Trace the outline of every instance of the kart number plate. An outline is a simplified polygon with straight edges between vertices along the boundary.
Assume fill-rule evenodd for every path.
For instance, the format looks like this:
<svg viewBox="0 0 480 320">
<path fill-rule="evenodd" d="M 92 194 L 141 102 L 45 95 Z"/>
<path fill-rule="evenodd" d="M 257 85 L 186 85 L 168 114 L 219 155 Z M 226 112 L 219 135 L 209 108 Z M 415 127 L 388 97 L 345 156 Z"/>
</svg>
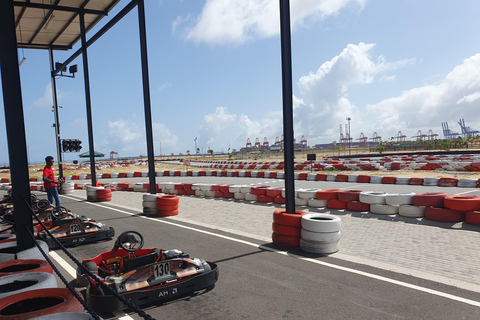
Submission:
<svg viewBox="0 0 480 320">
<path fill-rule="evenodd" d="M 170 264 L 169 262 L 165 262 L 163 263 L 159 263 L 154 265 L 153 267 L 153 271 L 155 279 L 159 278 L 166 275 L 170 274 Z"/>
<path fill-rule="evenodd" d="M 70 234 L 74 234 L 81 233 L 81 229 L 80 224 L 71 224 L 70 227 Z"/>
</svg>

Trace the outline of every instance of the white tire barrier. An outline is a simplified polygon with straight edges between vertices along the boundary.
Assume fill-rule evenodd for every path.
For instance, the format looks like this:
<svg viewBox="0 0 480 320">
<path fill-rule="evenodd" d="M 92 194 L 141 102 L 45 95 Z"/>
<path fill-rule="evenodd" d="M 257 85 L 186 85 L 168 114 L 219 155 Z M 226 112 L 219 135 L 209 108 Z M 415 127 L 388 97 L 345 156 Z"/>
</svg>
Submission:
<svg viewBox="0 0 480 320">
<path fill-rule="evenodd" d="M 127 172 L 126 176 L 127 178 L 131 178 L 134 177 L 134 172 Z"/>
<path fill-rule="evenodd" d="M 251 186 L 241 186 L 240 192 L 245 194 L 250 193 L 251 189 Z"/>
<path fill-rule="evenodd" d="M 423 185 L 426 186 L 438 186 L 439 180 L 439 178 L 424 178 L 424 180 Z"/>
<path fill-rule="evenodd" d="M 206 192 L 202 190 L 195 190 L 195 196 L 199 196 L 204 197 Z"/>
<path fill-rule="evenodd" d="M 312 199 L 308 199 L 307 204 L 310 207 L 314 207 L 319 208 L 326 207 L 327 205 L 328 200 L 319 200 L 315 198 L 310 198 Z"/>
<path fill-rule="evenodd" d="M 119 174 L 117 173 L 110 173 L 110 178 L 118 178 Z"/>
<path fill-rule="evenodd" d="M 302 189 L 304 190 L 299 190 L 298 194 L 298 198 L 304 199 L 308 199 L 307 200 L 312 198 L 316 198 L 316 192 L 320 189 Z"/>
<path fill-rule="evenodd" d="M 397 177 L 396 182 L 397 185 L 408 185 L 410 180 L 410 177 Z"/>
<path fill-rule="evenodd" d="M 331 232 L 313 232 L 303 229 L 301 229 L 301 238 L 306 241 L 310 242 L 325 243 L 331 243 L 338 242 L 340 239 L 341 233 L 340 229 L 339 231 Z"/>
<path fill-rule="evenodd" d="M 348 175 L 348 180 L 346 181 L 351 182 L 358 182 L 358 175 Z"/>
<path fill-rule="evenodd" d="M 372 203 L 370 207 L 370 212 L 377 214 L 386 215 L 390 215 L 397 214 L 399 209 L 399 207 L 397 206 L 393 206 L 385 204 Z"/>
<path fill-rule="evenodd" d="M 239 185 L 230 185 L 229 188 L 229 192 L 234 193 L 240 193 L 241 191 L 241 187 L 243 186 Z"/>
<path fill-rule="evenodd" d="M 245 194 L 240 192 L 235 192 L 234 195 L 234 199 L 239 200 L 245 200 Z"/>
<path fill-rule="evenodd" d="M 304 251 L 310 253 L 326 254 L 333 253 L 339 250 L 341 221 L 339 217 L 327 214 L 315 213 L 311 214 L 302 215 L 301 224 L 301 228 L 300 248 Z"/>
<path fill-rule="evenodd" d="M 385 204 L 386 202 L 386 194 L 385 192 L 373 191 L 365 191 L 360 193 L 359 197 L 359 201 L 364 203 L 375 204 Z"/>
<path fill-rule="evenodd" d="M 333 243 L 320 243 L 310 242 L 300 238 L 300 248 L 304 251 L 309 253 L 322 254 L 328 254 L 336 252 L 339 250 L 339 243 L 338 241 Z"/>
<path fill-rule="evenodd" d="M 396 206 L 409 204 L 413 204 L 413 196 L 415 193 L 411 192 L 413 193 L 404 193 L 386 194 L 385 201 L 386 199 L 386 204 L 393 206 Z"/>
<path fill-rule="evenodd" d="M 382 184 L 383 177 L 381 176 L 371 176 L 370 183 L 373 184 Z"/>
<path fill-rule="evenodd" d="M 215 191 L 210 190 L 206 190 L 205 192 L 205 196 L 208 197 L 214 197 L 215 195 Z"/>
<path fill-rule="evenodd" d="M 336 181 L 336 174 L 328 174 L 326 178 L 326 181 Z"/>
<path fill-rule="evenodd" d="M 61 194 L 73 194 L 74 192 L 74 183 L 70 182 L 64 182 L 63 184 L 62 182 L 62 187 L 60 193 Z"/>
<path fill-rule="evenodd" d="M 479 180 L 473 179 L 459 179 L 457 183 L 457 187 L 470 188 L 477 188 L 477 181 Z"/>
<path fill-rule="evenodd" d="M 3 288 L 0 291 L 0 299 L 15 294 L 27 291 L 49 288 L 57 288 L 57 283 L 54 275 L 50 273 L 44 272 L 27 272 L 25 273 L 20 273 L 8 275 L 0 277 L 0 288 Z"/>
<path fill-rule="evenodd" d="M 97 190 L 101 189 L 105 189 L 104 187 L 100 187 L 88 186 L 86 188 L 87 197 L 87 201 L 97 201 Z"/>
<path fill-rule="evenodd" d="M 307 206 L 308 202 L 308 200 L 307 199 L 297 198 L 299 197 L 295 198 L 295 205 L 298 206 Z"/>
<path fill-rule="evenodd" d="M 405 205 L 400 205 L 399 208 L 398 213 L 400 216 L 416 218 L 420 218 L 425 216 L 425 211 L 426 207 L 425 206 Z"/>
<path fill-rule="evenodd" d="M 250 193 L 246 193 L 244 194 L 245 196 L 245 200 L 248 201 L 257 201 L 257 195 L 254 195 Z"/>
<path fill-rule="evenodd" d="M 341 228 L 341 219 L 336 216 L 328 214 L 314 213 L 309 213 L 311 214 L 306 214 L 302 216 L 301 225 L 302 229 L 313 232 L 326 232 L 326 233 L 339 231 Z"/>
</svg>

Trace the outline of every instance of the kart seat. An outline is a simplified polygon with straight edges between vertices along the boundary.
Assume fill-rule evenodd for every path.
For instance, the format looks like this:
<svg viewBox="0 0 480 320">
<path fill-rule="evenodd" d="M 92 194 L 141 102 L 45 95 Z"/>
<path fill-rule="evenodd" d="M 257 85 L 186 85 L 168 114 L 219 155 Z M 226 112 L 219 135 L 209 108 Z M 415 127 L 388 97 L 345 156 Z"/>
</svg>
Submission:
<svg viewBox="0 0 480 320">
<path fill-rule="evenodd" d="M 138 268 L 139 267 L 150 264 L 154 263 L 157 259 L 159 254 L 158 250 L 155 250 L 154 252 L 141 256 L 129 259 L 125 257 L 123 264 L 122 272 L 125 273 Z"/>
</svg>

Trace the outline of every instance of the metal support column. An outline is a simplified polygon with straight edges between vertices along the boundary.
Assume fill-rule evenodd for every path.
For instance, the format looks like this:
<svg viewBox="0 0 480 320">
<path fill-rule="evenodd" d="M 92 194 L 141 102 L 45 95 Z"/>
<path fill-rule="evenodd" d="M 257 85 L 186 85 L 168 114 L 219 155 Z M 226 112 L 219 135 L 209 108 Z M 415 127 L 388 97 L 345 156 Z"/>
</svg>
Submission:
<svg viewBox="0 0 480 320">
<path fill-rule="evenodd" d="M 80 13 L 79 17 L 81 36 L 82 55 L 83 61 L 84 80 L 85 92 L 86 107 L 87 115 L 87 122 L 89 145 L 90 160 L 91 174 L 91 185 L 96 187 L 95 159 L 94 154 L 95 153 L 94 149 L 93 126 L 92 120 L 91 103 L 90 88 L 89 75 L 88 60 L 87 49 L 86 34 L 84 18 L 84 13 Z"/>
<path fill-rule="evenodd" d="M 293 121 L 293 101 L 291 49 L 290 15 L 289 0 L 280 0 L 280 16 L 281 38 L 282 77 L 283 112 L 284 146 L 285 193 L 286 207 L 286 212 L 293 214 L 295 211 L 295 196 L 294 173 L 294 146 L 293 142 L 294 138 Z"/>
<path fill-rule="evenodd" d="M 151 194 L 156 194 L 155 177 L 155 170 L 153 136 L 151 109 L 151 105 L 149 85 L 148 63 L 147 54 L 146 29 L 145 20 L 145 13 L 144 0 L 139 0 L 137 5 L 138 7 L 139 24 L 140 42 L 141 55 L 142 75 L 143 85 L 144 107 L 145 117 L 146 139 L 147 146 L 149 185 L 149 190 Z"/>
<path fill-rule="evenodd" d="M 59 176 L 62 180 L 63 178 L 62 151 L 61 141 L 60 136 L 60 127 L 58 111 L 58 103 L 57 96 L 56 81 L 54 73 L 55 67 L 54 61 L 53 52 L 52 48 L 49 48 L 49 53 L 51 73 L 52 92 L 53 104 L 53 108 L 55 120 L 55 135 L 57 151 L 57 161 L 59 169 Z"/>
<path fill-rule="evenodd" d="M 29 233 L 33 231 L 31 214 L 29 206 L 30 200 L 30 195 L 29 176 L 23 108 L 20 77 L 19 71 L 17 49 L 17 42 L 15 30 L 14 8 L 14 4 L 13 0 L 0 1 L 0 66 L 5 114 L 5 120 L 10 166 L 10 170 L 12 186 L 12 194 L 14 199 L 15 215 L 17 250 L 21 251 L 29 248 L 34 247 L 34 241 Z"/>
</svg>

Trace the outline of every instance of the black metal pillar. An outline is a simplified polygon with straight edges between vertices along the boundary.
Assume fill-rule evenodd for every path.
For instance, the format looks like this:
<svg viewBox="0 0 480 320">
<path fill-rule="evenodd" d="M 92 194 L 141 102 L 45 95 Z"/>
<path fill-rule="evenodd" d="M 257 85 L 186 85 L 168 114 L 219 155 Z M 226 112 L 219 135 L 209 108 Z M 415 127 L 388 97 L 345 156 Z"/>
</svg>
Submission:
<svg viewBox="0 0 480 320">
<path fill-rule="evenodd" d="M 151 105 L 149 85 L 148 63 L 147 54 L 146 29 L 145 20 L 145 13 L 144 0 L 139 0 L 137 5 L 138 7 L 140 42 L 141 55 L 142 75 L 143 85 L 144 107 L 145 117 L 146 139 L 147 146 L 149 185 L 149 190 L 151 194 L 156 194 L 155 177 L 155 167 L 152 124 L 151 109 Z"/>
<path fill-rule="evenodd" d="M 62 154 L 60 134 L 60 127 L 58 111 L 58 101 L 57 96 L 56 81 L 54 73 L 55 67 L 53 53 L 53 49 L 49 47 L 49 53 L 51 73 L 52 92 L 53 104 L 53 109 L 55 120 L 54 127 L 55 125 L 55 135 L 57 151 L 57 161 L 59 169 L 59 176 L 62 180 L 64 178 L 63 175 Z"/>
<path fill-rule="evenodd" d="M 289 0 L 280 0 L 280 16 L 281 38 L 282 79 L 283 111 L 284 146 L 285 195 L 286 205 L 286 213 L 295 213 L 295 196 L 294 173 L 294 147 L 293 142 L 294 138 L 293 121 L 293 106 L 292 73 L 291 50 L 290 14 L 289 4 Z"/>
<path fill-rule="evenodd" d="M 12 193 L 14 200 L 17 248 L 19 252 L 34 246 L 34 241 L 28 232 L 33 230 L 31 214 L 29 206 L 30 198 L 29 176 L 24 118 L 23 113 L 23 107 L 17 51 L 17 43 L 15 30 L 14 7 L 13 0 L 0 1 L 0 65 L 4 105 L 6 130 L 7 135 L 11 177 L 12 185 Z"/>
<path fill-rule="evenodd" d="M 84 80 L 85 92 L 86 105 L 87 117 L 87 122 L 89 145 L 91 177 L 91 185 L 96 187 L 95 159 L 94 154 L 95 153 L 94 149 L 93 126 L 92 120 L 91 103 L 90 88 L 89 75 L 88 60 L 87 49 L 86 34 L 84 18 L 84 14 L 80 12 L 79 17 L 81 36 L 82 55 L 83 61 Z"/>
</svg>

